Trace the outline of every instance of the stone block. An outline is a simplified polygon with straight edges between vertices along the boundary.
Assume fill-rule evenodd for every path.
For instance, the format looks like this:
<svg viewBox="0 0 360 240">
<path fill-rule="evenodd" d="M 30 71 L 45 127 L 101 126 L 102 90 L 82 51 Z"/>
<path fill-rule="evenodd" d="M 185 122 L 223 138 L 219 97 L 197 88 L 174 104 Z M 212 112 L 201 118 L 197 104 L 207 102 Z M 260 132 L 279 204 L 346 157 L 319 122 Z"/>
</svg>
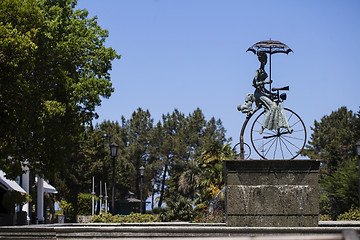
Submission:
<svg viewBox="0 0 360 240">
<path fill-rule="evenodd" d="M 226 202 L 227 226 L 236 226 L 287 227 L 318 226 L 318 221 L 319 208 L 318 201 L 319 197 L 318 182 L 318 171 L 320 162 L 311 160 L 239 160 L 234 161 L 225 161 L 224 165 L 226 188 Z"/>
</svg>

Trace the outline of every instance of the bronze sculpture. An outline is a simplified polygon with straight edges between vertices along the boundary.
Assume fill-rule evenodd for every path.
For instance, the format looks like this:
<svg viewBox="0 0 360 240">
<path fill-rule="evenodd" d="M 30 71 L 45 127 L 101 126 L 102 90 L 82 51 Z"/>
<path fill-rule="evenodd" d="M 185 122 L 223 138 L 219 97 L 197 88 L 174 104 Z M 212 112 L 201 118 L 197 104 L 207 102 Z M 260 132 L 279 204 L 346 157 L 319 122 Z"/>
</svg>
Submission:
<svg viewBox="0 0 360 240">
<path fill-rule="evenodd" d="M 283 107 L 283 101 L 287 98 L 285 93 L 280 94 L 279 91 L 289 90 L 289 87 L 277 88 L 266 88 L 267 84 L 271 86 L 272 81 L 271 77 L 267 80 L 268 76 L 265 70 L 265 66 L 267 62 L 267 52 L 270 56 L 270 64 L 271 62 L 271 54 L 281 52 L 288 53 L 293 51 L 281 42 L 269 40 L 257 43 L 247 50 L 256 53 L 260 62 L 260 67 L 256 71 L 252 84 L 255 89 L 254 94 L 247 93 L 244 105 L 238 105 L 238 111 L 248 114 L 242 128 L 240 136 L 240 142 L 235 145 L 234 149 L 239 148 L 238 158 L 245 159 L 249 157 L 251 152 L 250 146 L 244 142 L 244 133 L 246 125 L 252 116 L 261 109 L 265 110 L 254 120 L 251 129 L 251 142 L 254 149 L 263 159 L 276 158 L 288 159 L 293 159 L 301 153 L 306 141 L 306 131 L 304 123 L 296 113 L 289 109 Z M 251 107 L 255 101 L 255 108 Z M 270 66 L 270 77 L 271 75 L 271 64 Z"/>
</svg>

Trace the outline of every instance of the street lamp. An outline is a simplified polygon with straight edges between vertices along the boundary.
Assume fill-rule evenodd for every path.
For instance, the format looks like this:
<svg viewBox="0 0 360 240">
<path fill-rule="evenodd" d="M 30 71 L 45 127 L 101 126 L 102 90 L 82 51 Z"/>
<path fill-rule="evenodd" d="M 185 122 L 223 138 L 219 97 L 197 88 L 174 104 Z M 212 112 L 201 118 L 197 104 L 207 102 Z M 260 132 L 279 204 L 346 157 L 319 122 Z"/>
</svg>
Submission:
<svg viewBox="0 0 360 240">
<path fill-rule="evenodd" d="M 112 212 L 114 215 L 115 205 L 115 159 L 117 155 L 117 151 L 119 146 L 114 142 L 110 144 L 110 151 L 112 158 L 113 175 L 112 178 L 113 182 L 112 180 Z"/>
<path fill-rule="evenodd" d="M 139 169 L 140 174 L 141 178 L 140 194 L 141 205 L 140 208 L 140 213 L 143 214 L 143 196 L 142 198 L 143 192 L 143 178 L 145 170 L 144 166 L 141 166 Z"/>
<path fill-rule="evenodd" d="M 154 191 L 155 179 L 153 178 L 151 179 L 152 191 L 152 202 L 151 206 L 152 212 L 153 214 L 154 202 Z"/>
<path fill-rule="evenodd" d="M 356 152 L 358 156 L 358 164 L 359 164 L 358 166 L 359 170 L 358 185 L 359 183 L 358 192 L 359 208 L 360 206 L 360 140 L 355 143 L 356 148 Z"/>
</svg>

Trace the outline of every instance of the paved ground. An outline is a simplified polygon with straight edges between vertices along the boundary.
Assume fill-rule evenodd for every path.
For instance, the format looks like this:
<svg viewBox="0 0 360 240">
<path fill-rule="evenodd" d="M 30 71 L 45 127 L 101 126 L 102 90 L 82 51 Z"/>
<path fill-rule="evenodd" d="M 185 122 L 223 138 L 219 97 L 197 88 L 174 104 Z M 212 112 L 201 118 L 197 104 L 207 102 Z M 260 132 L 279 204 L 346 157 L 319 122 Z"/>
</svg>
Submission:
<svg viewBox="0 0 360 240">
<path fill-rule="evenodd" d="M 165 239 L 188 239 L 197 240 L 204 239 L 211 240 L 215 239 L 238 240 L 273 240 L 277 239 L 282 240 L 297 240 L 301 239 L 308 240 L 359 240 L 358 235 L 360 232 L 360 222 L 322 222 L 319 227 L 228 227 L 224 224 L 200 224 L 178 223 L 156 223 L 134 224 L 64 224 L 42 225 L 0 227 L 0 239 L 74 239 L 78 240 L 87 239 L 138 239 L 149 239 L 153 240 L 158 239 L 164 240 Z"/>
</svg>

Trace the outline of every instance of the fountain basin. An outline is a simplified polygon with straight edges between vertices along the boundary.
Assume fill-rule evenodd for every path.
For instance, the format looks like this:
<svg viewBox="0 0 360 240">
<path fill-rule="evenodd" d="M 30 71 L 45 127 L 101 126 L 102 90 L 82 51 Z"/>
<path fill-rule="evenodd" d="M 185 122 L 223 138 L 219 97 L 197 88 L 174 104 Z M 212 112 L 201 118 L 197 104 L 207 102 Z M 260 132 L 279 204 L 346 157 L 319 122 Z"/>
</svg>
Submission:
<svg viewBox="0 0 360 240">
<path fill-rule="evenodd" d="M 229 160 L 224 162 L 224 171 L 226 187 L 225 195 L 226 207 L 226 220 L 227 226 L 238 227 L 314 227 L 318 226 L 319 205 L 319 195 L 318 176 L 320 161 L 314 160 Z"/>
</svg>

